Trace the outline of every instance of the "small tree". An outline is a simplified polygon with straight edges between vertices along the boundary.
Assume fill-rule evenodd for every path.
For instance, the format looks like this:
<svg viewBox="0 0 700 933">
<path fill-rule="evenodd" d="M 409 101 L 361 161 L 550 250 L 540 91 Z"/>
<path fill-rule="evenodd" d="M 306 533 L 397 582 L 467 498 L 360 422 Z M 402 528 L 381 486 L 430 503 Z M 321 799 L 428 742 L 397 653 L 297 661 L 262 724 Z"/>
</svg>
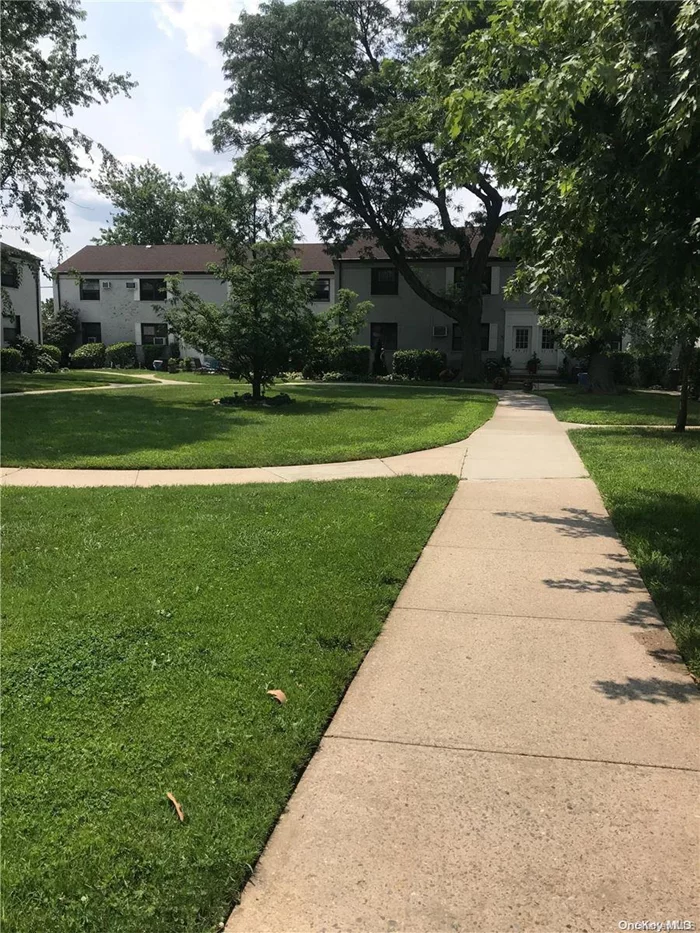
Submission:
<svg viewBox="0 0 700 933">
<path fill-rule="evenodd" d="M 365 324 L 367 316 L 373 305 L 371 301 L 356 302 L 358 295 L 350 289 L 340 289 L 335 304 L 325 311 L 314 316 L 314 336 L 309 358 L 302 361 L 318 375 L 345 351 L 352 346 L 358 333 Z M 369 357 L 367 363 L 369 368 Z"/>
<path fill-rule="evenodd" d="M 80 329 L 78 311 L 65 302 L 56 311 L 52 301 L 49 309 L 47 300 L 42 305 L 42 329 L 44 342 L 58 347 L 62 352 L 62 362 L 67 363 L 68 357 L 78 344 Z"/>
<path fill-rule="evenodd" d="M 254 148 L 236 162 L 233 173 L 225 179 L 224 199 L 231 222 L 231 234 L 219 243 L 225 253 L 224 262 L 209 269 L 228 285 L 228 298 L 222 305 L 204 301 L 200 296 L 183 290 L 181 279 L 171 278 L 169 284 L 171 295 L 165 314 L 169 327 L 185 342 L 221 359 L 227 367 L 232 378 L 244 378 L 251 384 L 254 401 L 260 401 L 264 389 L 275 377 L 289 368 L 290 359 L 301 354 L 313 344 L 314 322 L 310 308 L 311 284 L 300 275 L 300 262 L 292 257 L 296 229 L 293 217 L 297 204 L 289 194 L 289 172 L 274 167 L 267 153 L 262 148 Z"/>
</svg>

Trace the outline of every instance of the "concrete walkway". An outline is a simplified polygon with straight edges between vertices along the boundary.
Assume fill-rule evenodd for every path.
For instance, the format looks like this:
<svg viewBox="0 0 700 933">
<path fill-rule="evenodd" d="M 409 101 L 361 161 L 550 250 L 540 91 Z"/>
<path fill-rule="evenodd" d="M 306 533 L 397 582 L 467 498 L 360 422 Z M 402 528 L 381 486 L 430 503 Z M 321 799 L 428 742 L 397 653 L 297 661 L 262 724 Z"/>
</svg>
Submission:
<svg viewBox="0 0 700 933">
<path fill-rule="evenodd" d="M 469 439 L 461 483 L 302 778 L 226 928 L 229 933 L 431 931 L 498 933 L 502 931 L 616 931 L 622 921 L 700 920 L 697 901 L 698 694 L 633 564 L 615 533 L 596 488 L 545 400 L 512 396 L 499 404 L 495 418 Z"/>
</svg>

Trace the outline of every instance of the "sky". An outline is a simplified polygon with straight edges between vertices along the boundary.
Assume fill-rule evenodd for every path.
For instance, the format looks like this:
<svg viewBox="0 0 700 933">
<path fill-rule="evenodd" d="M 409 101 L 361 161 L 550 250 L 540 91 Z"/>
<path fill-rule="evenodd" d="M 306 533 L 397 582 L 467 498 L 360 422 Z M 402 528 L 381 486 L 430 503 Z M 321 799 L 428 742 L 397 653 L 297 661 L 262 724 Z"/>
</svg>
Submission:
<svg viewBox="0 0 700 933">
<path fill-rule="evenodd" d="M 149 160 L 175 175 L 181 173 L 189 183 L 201 172 L 224 173 L 230 169 L 232 154 L 214 153 L 206 131 L 222 108 L 226 86 L 221 70 L 223 59 L 217 44 L 242 11 L 257 13 L 259 0 L 83 0 L 86 17 L 80 27 L 85 36 L 78 54 L 98 56 L 105 73 L 129 73 L 138 84 L 128 98 L 121 94 L 107 103 L 76 111 L 71 123 L 107 148 L 121 162 L 141 163 Z M 67 208 L 71 231 L 63 237 L 63 253 L 39 237 L 29 236 L 25 244 L 15 230 L 8 233 L 7 241 L 28 249 L 42 259 L 47 270 L 89 244 L 109 222 L 112 211 L 110 202 L 97 192 L 87 177 L 68 185 L 70 199 Z M 311 216 L 299 215 L 300 235 L 307 243 L 320 240 Z M 42 279 L 43 298 L 51 294 L 50 278 Z M 96 177 L 99 166 L 97 160 L 88 170 Z M 18 221 L 10 215 L 8 224 Z"/>
<path fill-rule="evenodd" d="M 222 105 L 225 84 L 221 70 L 222 56 L 216 45 L 243 10 L 257 12 L 257 0 L 87 0 L 82 4 L 87 16 L 80 28 L 85 35 L 79 54 L 97 54 L 105 72 L 129 73 L 139 83 L 128 98 L 120 94 L 108 103 L 76 111 L 72 123 L 103 145 L 122 162 L 153 162 L 173 174 L 182 173 L 190 182 L 198 172 L 226 172 L 230 169 L 231 155 L 213 153 L 206 131 Z M 68 213 L 71 230 L 63 239 L 63 257 L 47 242 L 34 236 L 22 243 L 17 232 L 11 231 L 6 239 L 40 256 L 48 269 L 90 243 L 109 222 L 112 205 L 94 189 L 87 178 L 70 187 Z M 306 216 L 300 220 L 304 239 L 319 240 L 312 220 Z M 50 281 L 45 279 L 43 297 L 50 295 Z M 97 173 L 97 163 L 90 170 Z"/>
</svg>

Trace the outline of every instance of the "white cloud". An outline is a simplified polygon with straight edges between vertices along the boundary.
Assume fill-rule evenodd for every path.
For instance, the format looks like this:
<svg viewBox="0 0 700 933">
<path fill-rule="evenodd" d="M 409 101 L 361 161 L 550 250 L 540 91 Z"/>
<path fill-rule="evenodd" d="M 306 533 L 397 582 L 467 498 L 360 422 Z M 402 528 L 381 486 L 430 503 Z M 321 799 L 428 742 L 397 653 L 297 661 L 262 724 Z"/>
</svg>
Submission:
<svg viewBox="0 0 700 933">
<path fill-rule="evenodd" d="M 211 152 L 213 147 L 211 139 L 206 132 L 214 118 L 222 111 L 225 98 L 224 92 L 214 90 L 204 101 L 198 110 L 189 107 L 181 111 L 178 122 L 178 133 L 180 141 L 187 142 L 194 152 Z"/>
<path fill-rule="evenodd" d="M 184 33 L 187 50 L 193 55 L 220 66 L 220 59 L 216 44 L 226 33 L 230 24 L 236 21 L 242 11 L 253 13 L 257 12 L 258 0 L 178 0 L 156 0 L 156 8 L 155 15 L 158 26 L 169 38 L 173 38 L 179 33 Z"/>
</svg>

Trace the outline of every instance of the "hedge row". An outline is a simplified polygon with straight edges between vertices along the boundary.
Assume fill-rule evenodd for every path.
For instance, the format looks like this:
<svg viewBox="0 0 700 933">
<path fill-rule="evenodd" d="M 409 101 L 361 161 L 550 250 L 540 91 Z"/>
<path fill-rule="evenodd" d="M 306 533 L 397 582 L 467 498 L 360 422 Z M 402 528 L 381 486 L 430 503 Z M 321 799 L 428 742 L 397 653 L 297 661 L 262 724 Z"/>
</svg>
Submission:
<svg viewBox="0 0 700 933">
<path fill-rule="evenodd" d="M 394 374 L 412 379 L 431 381 L 438 380 L 442 371 L 446 368 L 446 355 L 440 350 L 396 350 L 393 355 L 393 370 Z"/>
</svg>

